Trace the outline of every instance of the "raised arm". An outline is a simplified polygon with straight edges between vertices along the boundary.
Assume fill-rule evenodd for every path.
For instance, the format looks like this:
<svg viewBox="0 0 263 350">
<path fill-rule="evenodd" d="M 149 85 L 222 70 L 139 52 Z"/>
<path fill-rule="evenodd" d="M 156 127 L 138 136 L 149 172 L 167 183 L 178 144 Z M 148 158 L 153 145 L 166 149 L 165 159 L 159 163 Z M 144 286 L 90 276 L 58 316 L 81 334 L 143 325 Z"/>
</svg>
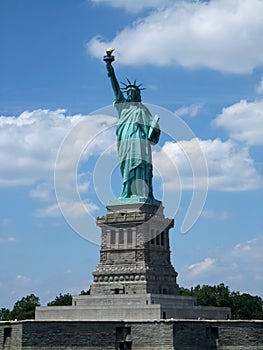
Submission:
<svg viewBox="0 0 263 350">
<path fill-rule="evenodd" d="M 111 84 L 114 92 L 115 98 L 115 103 L 125 102 L 125 99 L 122 92 L 121 91 L 120 87 L 115 74 L 114 69 L 112 66 L 112 63 L 115 59 L 113 55 L 112 57 L 112 53 L 114 50 L 113 48 L 109 48 L 106 50 L 106 54 L 104 57 L 104 61 L 105 61 L 108 74 L 111 80 Z"/>
<path fill-rule="evenodd" d="M 107 61 L 106 63 L 106 67 L 108 72 L 108 76 L 110 77 L 112 87 L 114 92 L 115 98 L 119 97 L 122 93 L 118 82 L 115 74 L 114 69 L 110 61 Z"/>
</svg>

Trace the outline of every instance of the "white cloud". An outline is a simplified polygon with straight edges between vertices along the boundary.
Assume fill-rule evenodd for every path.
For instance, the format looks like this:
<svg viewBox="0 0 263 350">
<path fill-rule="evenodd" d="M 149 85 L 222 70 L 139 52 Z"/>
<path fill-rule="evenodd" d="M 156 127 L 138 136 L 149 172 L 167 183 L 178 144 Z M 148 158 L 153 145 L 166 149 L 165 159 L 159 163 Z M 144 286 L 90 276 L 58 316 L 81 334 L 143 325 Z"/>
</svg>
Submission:
<svg viewBox="0 0 263 350">
<path fill-rule="evenodd" d="M 63 210 L 64 216 L 65 214 L 67 218 L 79 219 L 78 218 L 87 216 L 87 213 L 92 213 L 98 209 L 98 208 L 94 203 L 90 202 L 87 200 L 82 200 L 84 201 L 74 202 L 67 202 L 59 203 Z"/>
<path fill-rule="evenodd" d="M 44 182 L 39 184 L 34 188 L 29 193 L 32 198 L 34 198 L 38 199 L 42 201 L 47 201 L 51 200 L 54 196 L 54 190 L 53 186 L 49 183 Z"/>
<path fill-rule="evenodd" d="M 173 1 L 169 0 L 155 0 L 133 1 L 113 0 L 93 0 L 91 1 L 95 4 L 103 4 L 117 8 L 123 8 L 127 11 L 134 13 L 137 13 L 146 9 L 151 8 L 162 7 L 167 5 Z"/>
<path fill-rule="evenodd" d="M 90 187 L 90 181 L 87 180 L 88 177 L 86 173 L 82 173 L 78 174 L 78 189 L 80 193 L 86 193 Z"/>
<path fill-rule="evenodd" d="M 259 94 L 262 94 L 263 92 L 263 78 L 261 78 L 261 80 L 259 84 L 256 88 L 256 92 Z"/>
<path fill-rule="evenodd" d="M 58 205 L 57 203 L 53 204 L 48 206 L 49 207 L 40 208 L 36 209 L 34 213 L 35 216 L 40 218 L 43 217 L 57 217 L 62 215 Z"/>
<path fill-rule="evenodd" d="M 32 279 L 23 275 L 17 275 L 15 279 L 17 281 L 21 283 L 29 283 L 33 280 Z"/>
<path fill-rule="evenodd" d="M 228 219 L 229 217 L 229 213 L 225 211 L 220 212 L 212 210 L 203 210 L 201 215 L 206 218 L 211 219 L 215 219 L 220 221 L 224 221 Z"/>
<path fill-rule="evenodd" d="M 212 269 L 215 262 L 215 259 L 209 258 L 205 258 L 203 261 L 192 264 L 188 266 L 188 269 L 190 273 L 190 276 L 197 276 L 201 274 L 203 274 Z"/>
<path fill-rule="evenodd" d="M 30 185 L 39 182 L 38 186 L 31 192 L 31 196 L 43 199 L 48 197 L 49 190 L 45 184 L 53 180 L 53 174 L 57 153 L 61 143 L 70 130 L 81 121 L 86 120 L 85 126 L 88 128 L 83 128 L 82 134 L 77 137 L 82 137 L 82 141 L 94 137 L 99 134 L 101 129 L 113 124 L 114 119 L 107 116 L 89 116 L 79 115 L 67 116 L 65 110 L 58 110 L 54 111 L 44 110 L 36 110 L 30 112 L 26 111 L 17 117 L 10 117 L 4 116 L 0 117 L 0 161 L 1 165 L 0 174 L 0 186 L 7 186 Z M 93 152 L 99 154 L 105 140 L 99 137 L 93 140 L 92 147 L 89 148 L 89 155 Z M 81 140 L 77 138 L 73 144 L 69 145 L 68 153 L 69 157 L 65 159 L 65 163 L 69 162 L 71 152 Z"/>
<path fill-rule="evenodd" d="M 0 244 L 3 243 L 13 243 L 17 241 L 15 237 L 11 236 L 7 237 L 0 237 Z"/>
<path fill-rule="evenodd" d="M 262 265 L 263 267 L 263 257 L 262 253 L 263 247 L 263 236 L 258 237 L 244 242 L 241 242 L 227 249 L 225 248 L 219 248 L 211 252 L 212 258 L 208 256 L 203 261 L 195 263 L 185 267 L 181 272 L 182 285 L 194 286 L 197 284 L 218 284 L 222 282 L 227 285 L 233 290 L 237 291 L 246 292 L 262 296 L 263 284 Z"/>
<path fill-rule="evenodd" d="M 117 34 L 111 41 L 107 42 L 100 37 L 95 37 L 88 43 L 87 48 L 91 54 L 100 58 L 107 47 L 115 47 L 118 62 L 124 64 L 151 64 L 159 66 L 175 66 L 179 65 L 186 68 L 195 68 L 202 67 L 235 73 L 250 73 L 255 67 L 263 65 L 263 47 L 262 43 L 263 21 L 262 15 L 263 11 L 263 0 L 212 0 L 208 2 L 197 1 L 191 2 L 185 1 L 169 2 L 167 6 L 156 10 L 145 17 L 139 19 L 131 26 L 127 27 Z"/>
<path fill-rule="evenodd" d="M 87 216 L 87 212 L 92 213 L 98 209 L 98 208 L 95 204 L 90 202 L 87 200 L 83 200 L 79 199 L 81 200 L 75 202 L 73 201 L 63 202 L 59 202 L 59 204 L 56 203 L 44 208 L 39 208 L 35 210 L 34 215 L 37 217 L 58 217 L 62 215 L 60 208 L 61 206 L 63 209 L 63 213 L 66 217 L 67 218 L 78 219 L 78 218 Z"/>
<path fill-rule="evenodd" d="M 191 169 L 194 161 L 195 165 L 197 169 L 201 151 L 207 162 L 209 178 L 208 179 L 209 189 L 228 191 L 241 191 L 259 188 L 262 186 L 262 179 L 254 167 L 254 163 L 249 154 L 247 146 L 237 144 L 230 140 L 224 142 L 219 139 L 211 140 L 203 140 L 193 139 L 189 141 L 171 142 L 166 142 L 159 152 L 153 152 L 154 164 L 163 180 L 164 186 L 168 189 L 196 189 L 201 188 L 205 181 L 199 176 L 198 171 L 194 177 Z M 177 180 L 176 173 L 179 173 L 179 181 Z M 199 144 L 199 150 L 196 146 L 197 140 Z"/>
<path fill-rule="evenodd" d="M 191 117 L 195 117 L 199 112 L 202 108 L 203 107 L 203 103 L 196 103 L 188 106 L 184 106 L 176 110 L 175 113 L 177 115 L 180 117 L 180 116 L 187 115 Z"/>
<path fill-rule="evenodd" d="M 255 169 L 253 159 L 250 157 L 248 147 L 241 145 L 241 146 L 230 140 L 224 142 L 218 139 L 201 141 L 201 147 L 205 155 L 207 161 L 209 173 L 209 189 L 213 189 L 229 191 L 241 191 L 259 188 L 262 186 L 262 179 Z"/>
<path fill-rule="evenodd" d="M 9 218 L 4 218 L 0 220 L 0 226 L 5 227 L 9 226 L 12 222 L 13 221 Z"/>
<path fill-rule="evenodd" d="M 221 114 L 216 117 L 215 121 L 215 125 L 225 128 L 229 133 L 231 138 L 238 141 L 245 142 L 249 145 L 263 145 L 263 100 L 249 102 L 245 100 L 241 100 L 241 101 L 229 107 L 223 109 Z"/>
<path fill-rule="evenodd" d="M 32 293 L 36 294 L 36 291 L 41 283 L 41 281 L 25 275 L 21 274 L 17 274 L 17 275 L 12 277 L 12 280 L 9 280 L 7 284 L 9 292 L 8 292 L 10 296 L 11 294 L 14 301 Z"/>
</svg>

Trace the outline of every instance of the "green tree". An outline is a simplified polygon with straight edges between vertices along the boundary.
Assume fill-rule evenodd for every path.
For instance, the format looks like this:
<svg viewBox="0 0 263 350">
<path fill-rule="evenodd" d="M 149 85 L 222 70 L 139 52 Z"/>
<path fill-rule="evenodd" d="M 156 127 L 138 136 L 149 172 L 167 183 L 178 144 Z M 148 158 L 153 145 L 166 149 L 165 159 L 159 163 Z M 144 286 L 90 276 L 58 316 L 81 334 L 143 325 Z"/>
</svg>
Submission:
<svg viewBox="0 0 263 350">
<path fill-rule="evenodd" d="M 65 306 L 72 305 L 72 295 L 68 293 L 63 295 L 63 294 L 60 293 L 58 297 L 57 295 L 54 300 L 48 303 L 47 306 Z"/>
<path fill-rule="evenodd" d="M 7 321 L 12 319 L 11 311 L 9 309 L 5 308 L 1 308 L 0 311 L 0 321 Z"/>
<path fill-rule="evenodd" d="M 12 319 L 22 320 L 25 319 L 34 319 L 35 317 L 35 310 L 36 306 L 40 306 L 40 304 L 39 297 L 37 297 L 33 294 L 27 296 L 22 298 L 22 299 L 17 301 L 14 305 L 13 309 L 11 313 Z"/>
<path fill-rule="evenodd" d="M 80 293 L 80 295 L 90 295 L 90 289 L 86 290 L 88 291 L 82 290 Z"/>
<path fill-rule="evenodd" d="M 242 294 L 238 292 L 233 292 L 232 295 L 232 317 L 235 319 L 263 319 L 263 303 L 262 299 L 258 296 L 252 296 L 246 293 Z"/>
<path fill-rule="evenodd" d="M 190 290 L 185 288 L 181 288 L 180 290 L 180 294 L 182 295 L 195 296 L 197 300 L 197 304 L 199 305 L 206 306 L 229 306 L 231 302 L 231 294 L 229 288 L 223 284 L 220 284 L 216 286 L 203 285 L 201 288 L 200 284 L 193 288 L 193 286 Z"/>
<path fill-rule="evenodd" d="M 214 286 L 203 285 L 202 287 L 199 285 L 191 289 L 183 288 L 180 289 L 180 294 L 187 296 L 196 296 L 197 304 L 203 306 L 231 307 L 232 318 L 237 319 L 263 319 L 263 303 L 262 299 L 258 296 L 252 296 L 248 294 L 241 294 L 238 292 L 231 292 L 228 287 L 223 284 L 218 284 L 220 285 Z"/>
</svg>

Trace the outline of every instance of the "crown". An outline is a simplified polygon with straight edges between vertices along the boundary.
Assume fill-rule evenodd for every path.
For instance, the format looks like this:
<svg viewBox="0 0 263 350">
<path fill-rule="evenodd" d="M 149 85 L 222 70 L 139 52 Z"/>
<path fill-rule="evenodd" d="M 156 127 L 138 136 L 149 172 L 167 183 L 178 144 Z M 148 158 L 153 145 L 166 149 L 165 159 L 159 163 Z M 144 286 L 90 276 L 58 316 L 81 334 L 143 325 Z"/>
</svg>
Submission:
<svg viewBox="0 0 263 350">
<path fill-rule="evenodd" d="M 122 87 L 121 89 L 125 91 L 126 89 L 126 91 L 131 88 L 134 88 L 140 93 L 141 90 L 145 90 L 145 88 L 141 88 L 142 84 L 142 83 L 138 85 L 136 85 L 136 81 L 135 79 L 134 83 L 130 83 L 132 82 L 127 78 L 126 77 L 128 84 L 122 82 L 120 83 L 124 85 L 123 89 Z"/>
</svg>

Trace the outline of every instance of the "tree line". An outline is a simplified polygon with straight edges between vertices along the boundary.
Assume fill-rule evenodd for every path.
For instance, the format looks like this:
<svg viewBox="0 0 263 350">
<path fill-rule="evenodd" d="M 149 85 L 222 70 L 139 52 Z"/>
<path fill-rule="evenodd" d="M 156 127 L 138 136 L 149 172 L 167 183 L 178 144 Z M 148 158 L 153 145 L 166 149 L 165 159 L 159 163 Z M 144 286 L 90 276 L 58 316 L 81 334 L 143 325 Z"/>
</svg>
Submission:
<svg viewBox="0 0 263 350">
<path fill-rule="evenodd" d="M 16 320 L 35 319 L 35 310 L 37 306 L 41 306 L 40 302 L 40 298 L 32 294 L 31 294 L 17 301 L 14 305 L 12 311 L 5 307 L 0 308 L 0 321 L 8 320 Z M 63 306 L 72 305 L 72 296 L 70 293 L 62 294 L 60 293 L 55 299 L 47 304 L 47 306 Z M 84 291 L 84 290 L 80 292 L 80 295 L 85 295 L 90 294 L 89 291 Z"/>
<path fill-rule="evenodd" d="M 192 296 L 196 297 L 197 305 L 202 306 L 207 306 L 230 307 L 231 309 L 232 319 L 263 319 L 263 300 L 258 296 L 253 296 L 247 293 L 240 294 L 240 292 L 231 292 L 229 288 L 222 283 L 214 286 L 204 285 L 202 286 L 198 285 L 189 289 L 185 288 L 180 288 L 180 295 L 187 296 Z M 35 310 L 36 306 L 40 306 L 40 298 L 32 294 L 17 301 L 14 305 L 12 311 L 5 307 L 0 308 L 0 320 L 14 320 L 35 319 Z M 72 305 L 72 295 L 68 293 L 64 294 L 60 293 L 55 299 L 48 303 L 47 306 L 61 306 Z M 86 295 L 90 292 L 82 290 L 79 295 Z"/>
<path fill-rule="evenodd" d="M 184 288 L 180 288 L 180 294 L 187 296 L 195 296 L 197 301 L 197 305 L 204 306 L 231 307 L 231 311 L 232 319 L 263 319 L 263 300 L 258 296 L 253 296 L 247 293 L 240 294 L 240 292 L 231 292 L 229 288 L 222 283 L 215 286 L 204 285 L 202 286 L 198 285 L 195 287 L 190 289 Z"/>
</svg>

